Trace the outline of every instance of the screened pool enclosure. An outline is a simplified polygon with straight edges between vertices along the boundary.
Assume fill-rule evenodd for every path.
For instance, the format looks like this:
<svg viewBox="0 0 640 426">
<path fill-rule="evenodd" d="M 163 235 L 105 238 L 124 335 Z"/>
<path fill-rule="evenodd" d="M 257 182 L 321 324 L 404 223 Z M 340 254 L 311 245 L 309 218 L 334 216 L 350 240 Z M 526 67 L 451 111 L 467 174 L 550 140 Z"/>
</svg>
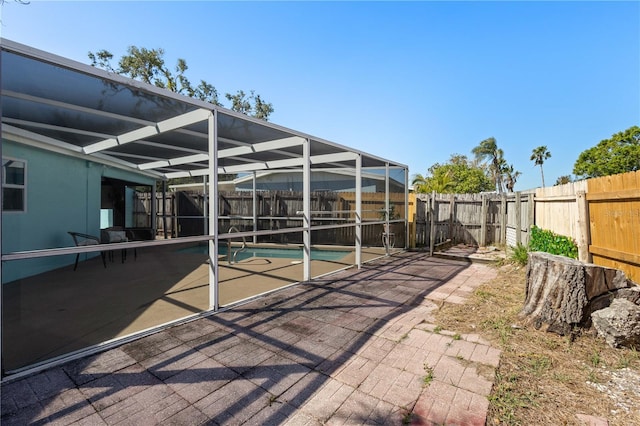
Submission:
<svg viewBox="0 0 640 426">
<path fill-rule="evenodd" d="M 1 42 L 3 191 L 2 196 L 2 377 L 12 377 L 146 335 L 173 324 L 206 315 L 278 289 L 342 270 L 407 247 L 407 166 L 135 81 L 7 40 Z M 331 112 L 320 118 L 330 124 Z"/>
</svg>

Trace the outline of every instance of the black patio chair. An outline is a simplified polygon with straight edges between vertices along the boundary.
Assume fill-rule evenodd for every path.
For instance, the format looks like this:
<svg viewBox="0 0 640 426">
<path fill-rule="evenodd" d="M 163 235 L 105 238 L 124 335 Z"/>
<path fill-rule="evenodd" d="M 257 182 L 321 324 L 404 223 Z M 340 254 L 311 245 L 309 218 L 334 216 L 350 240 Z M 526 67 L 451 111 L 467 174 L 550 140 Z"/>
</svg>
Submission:
<svg viewBox="0 0 640 426">
<path fill-rule="evenodd" d="M 101 241 L 98 237 L 82 233 L 76 232 L 68 231 L 72 238 L 76 247 L 94 245 L 99 245 Z M 74 271 L 77 269 L 80 253 L 77 253 L 74 266 Z M 103 262 L 104 267 L 106 268 L 106 259 L 104 251 L 101 251 L 101 255 Z"/>
</svg>

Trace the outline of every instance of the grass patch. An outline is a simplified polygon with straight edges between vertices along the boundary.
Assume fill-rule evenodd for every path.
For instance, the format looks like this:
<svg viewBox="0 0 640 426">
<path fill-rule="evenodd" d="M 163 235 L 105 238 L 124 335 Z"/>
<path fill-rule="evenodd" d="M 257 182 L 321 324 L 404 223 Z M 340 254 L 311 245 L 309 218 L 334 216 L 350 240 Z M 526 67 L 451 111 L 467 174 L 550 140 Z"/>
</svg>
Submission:
<svg viewBox="0 0 640 426">
<path fill-rule="evenodd" d="M 518 418 L 518 411 L 533 408 L 536 404 L 536 396 L 530 391 L 524 392 L 520 389 L 517 375 L 513 374 L 503 377 L 497 373 L 497 384 L 494 389 L 489 398 L 494 417 L 500 419 L 500 423 L 507 424 L 521 424 Z M 487 424 L 499 424 L 497 423 L 491 423 L 488 418 Z"/>
<path fill-rule="evenodd" d="M 638 361 L 640 361 L 640 355 L 636 349 L 637 348 L 633 348 L 624 352 L 619 356 L 615 366 L 616 369 L 630 368 L 638 364 Z"/>
<path fill-rule="evenodd" d="M 510 256 L 510 260 L 515 264 L 521 266 L 525 266 L 528 261 L 528 248 L 524 245 L 522 243 L 518 243 L 516 247 L 512 248 Z"/>
<path fill-rule="evenodd" d="M 640 424 L 640 398 L 634 398 L 633 406 L 628 412 L 621 408 L 606 394 L 593 385 L 606 386 L 610 383 L 611 373 L 626 368 L 640 372 L 640 353 L 631 349 L 611 349 L 603 340 L 588 333 L 578 334 L 574 339 L 540 331 L 526 325 L 519 316 L 525 297 L 525 269 L 512 263 L 498 268 L 498 275 L 496 279 L 479 287 L 465 305 L 444 304 L 436 313 L 436 321 L 442 329 L 452 330 L 462 335 L 476 333 L 502 350 L 500 364 L 496 370 L 488 372 L 489 377 L 495 376 L 493 389 L 489 397 L 490 404 L 487 421 L 488 425 L 577 424 L 576 412 L 606 418 L 610 425 Z"/>
</svg>

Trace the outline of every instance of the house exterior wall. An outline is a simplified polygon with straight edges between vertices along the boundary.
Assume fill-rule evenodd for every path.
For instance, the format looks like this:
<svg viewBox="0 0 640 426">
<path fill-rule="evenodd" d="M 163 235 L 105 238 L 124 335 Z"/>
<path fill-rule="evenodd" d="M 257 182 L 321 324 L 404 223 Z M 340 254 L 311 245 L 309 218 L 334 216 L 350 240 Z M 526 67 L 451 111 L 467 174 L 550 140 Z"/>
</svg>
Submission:
<svg viewBox="0 0 640 426">
<path fill-rule="evenodd" d="M 2 153 L 4 157 L 8 157 L 25 160 L 27 164 L 26 181 L 26 212 L 3 212 L 2 223 L 2 253 L 30 250 L 47 249 L 73 246 L 73 241 L 68 231 L 80 232 L 100 236 L 101 177 L 106 176 L 121 179 L 126 179 L 143 184 L 151 184 L 152 180 L 126 171 L 110 168 L 97 163 L 48 151 L 3 139 Z M 5 262 L 2 269 L 2 283 L 9 282 L 25 276 L 29 276 L 74 263 L 75 255 L 66 255 L 24 260 Z"/>
</svg>

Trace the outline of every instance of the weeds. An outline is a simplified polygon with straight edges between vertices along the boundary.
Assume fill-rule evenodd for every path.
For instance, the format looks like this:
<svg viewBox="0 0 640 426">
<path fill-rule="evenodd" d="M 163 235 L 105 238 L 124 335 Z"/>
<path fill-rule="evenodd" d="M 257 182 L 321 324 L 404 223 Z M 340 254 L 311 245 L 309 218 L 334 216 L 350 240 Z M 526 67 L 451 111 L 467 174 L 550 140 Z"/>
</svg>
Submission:
<svg viewBox="0 0 640 426">
<path fill-rule="evenodd" d="M 617 362 L 615 367 L 618 369 L 628 368 L 634 365 L 636 361 L 640 360 L 640 355 L 636 349 L 633 348 L 627 352 L 623 352 Z"/>
<path fill-rule="evenodd" d="M 530 407 L 535 406 L 535 395 L 532 391 L 525 392 L 523 387 L 519 385 L 518 375 L 512 374 L 504 376 L 497 372 L 496 377 L 496 382 L 493 393 L 489 397 L 493 409 L 496 411 L 496 417 L 502 424 L 518 424 L 516 414 L 517 410 Z"/>
<path fill-rule="evenodd" d="M 528 354 L 528 366 L 531 374 L 537 377 L 541 377 L 545 372 L 551 368 L 552 362 L 550 358 L 544 355 L 532 354 Z"/>
<path fill-rule="evenodd" d="M 485 328 L 493 330 L 497 332 L 502 345 L 505 346 L 507 345 L 513 331 L 509 323 L 506 318 L 502 317 L 495 318 L 491 318 L 484 321 L 480 324 Z"/>
<path fill-rule="evenodd" d="M 271 406 L 272 406 L 273 403 L 276 402 L 278 397 L 275 395 L 270 395 L 268 399 L 268 405 Z"/>
<path fill-rule="evenodd" d="M 526 246 L 519 242 L 516 247 L 512 248 L 512 251 L 510 255 L 510 260 L 514 263 L 521 266 L 525 266 L 528 261 L 528 250 Z"/>
<path fill-rule="evenodd" d="M 564 383 L 568 383 L 572 381 L 572 380 L 571 376 L 568 375 L 563 373 L 555 372 L 553 374 L 553 379 L 558 381 L 559 382 Z"/>
<path fill-rule="evenodd" d="M 432 382 L 434 378 L 433 373 L 433 368 L 429 367 L 426 363 L 424 367 L 426 374 L 423 378 L 423 384 L 425 387 L 429 385 Z"/>
<path fill-rule="evenodd" d="M 485 302 L 494 297 L 495 295 L 492 293 L 481 289 L 477 289 L 474 294 L 478 297 L 484 302 Z"/>
<path fill-rule="evenodd" d="M 590 370 L 587 378 L 587 382 L 596 383 L 600 383 L 601 381 L 596 372 L 592 370 Z"/>
</svg>

